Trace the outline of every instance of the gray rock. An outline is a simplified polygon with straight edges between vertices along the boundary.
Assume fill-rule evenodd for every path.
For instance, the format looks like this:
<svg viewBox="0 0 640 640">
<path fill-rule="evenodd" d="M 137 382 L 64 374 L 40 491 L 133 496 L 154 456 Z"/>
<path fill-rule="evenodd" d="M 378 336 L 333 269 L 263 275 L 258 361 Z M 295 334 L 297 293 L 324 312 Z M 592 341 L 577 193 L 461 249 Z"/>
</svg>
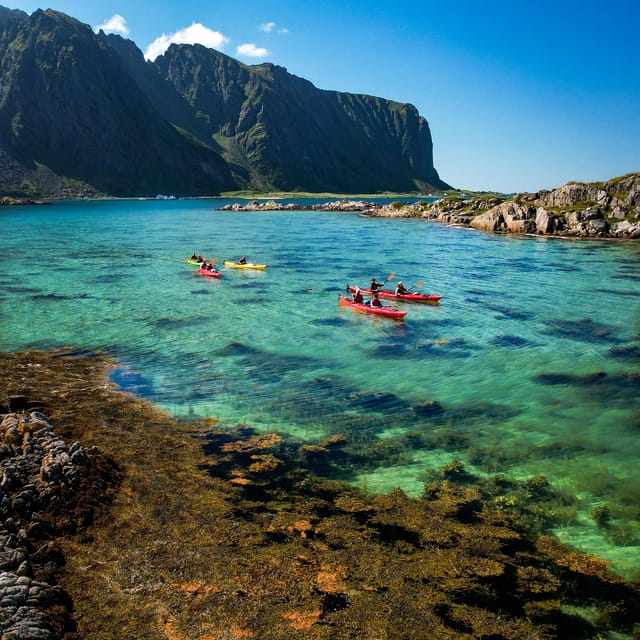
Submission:
<svg viewBox="0 0 640 640">
<path fill-rule="evenodd" d="M 595 232 L 599 234 L 604 234 L 608 233 L 610 227 L 607 221 L 602 218 L 589 219 L 589 227 Z"/>
</svg>

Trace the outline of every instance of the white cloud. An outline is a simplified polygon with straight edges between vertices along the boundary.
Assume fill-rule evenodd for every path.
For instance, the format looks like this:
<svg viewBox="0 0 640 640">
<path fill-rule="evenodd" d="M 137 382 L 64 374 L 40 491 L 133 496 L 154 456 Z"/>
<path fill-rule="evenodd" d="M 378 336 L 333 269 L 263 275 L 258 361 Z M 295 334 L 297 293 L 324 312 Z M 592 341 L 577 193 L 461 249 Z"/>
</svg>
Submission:
<svg viewBox="0 0 640 640">
<path fill-rule="evenodd" d="M 124 17 L 118 14 L 114 14 L 111 18 L 107 20 L 101 25 L 95 27 L 95 31 L 103 30 L 106 33 L 118 33 L 128 37 L 129 33 L 129 30 L 126 24 L 126 21 Z"/>
<path fill-rule="evenodd" d="M 236 55 L 243 57 L 260 58 L 266 57 L 270 52 L 265 48 L 258 47 L 252 43 L 244 43 L 246 44 L 239 45 L 236 50 Z"/>
<path fill-rule="evenodd" d="M 276 22 L 270 22 L 262 24 L 257 28 L 262 32 L 269 33 L 273 32 L 276 26 Z M 278 34 L 284 34 L 288 33 L 288 28 L 279 28 L 277 31 Z"/>
<path fill-rule="evenodd" d="M 164 53 L 171 44 L 200 44 L 206 47 L 221 50 L 229 42 L 229 38 L 225 36 L 221 33 L 210 29 L 199 23 L 193 23 L 191 26 L 169 35 L 163 34 L 154 40 L 147 48 L 145 55 L 146 60 L 153 60 Z"/>
</svg>

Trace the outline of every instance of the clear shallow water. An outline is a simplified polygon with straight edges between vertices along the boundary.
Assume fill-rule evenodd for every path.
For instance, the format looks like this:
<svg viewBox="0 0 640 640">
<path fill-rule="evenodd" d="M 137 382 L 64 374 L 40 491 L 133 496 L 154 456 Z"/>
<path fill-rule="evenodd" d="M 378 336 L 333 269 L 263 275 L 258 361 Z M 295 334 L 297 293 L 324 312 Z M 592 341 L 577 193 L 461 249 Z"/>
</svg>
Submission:
<svg viewBox="0 0 640 640">
<path fill-rule="evenodd" d="M 555 532 L 566 542 L 612 561 L 617 570 L 630 574 L 640 571 L 639 395 L 640 305 L 640 245 L 494 236 L 417 220 L 371 219 L 348 213 L 294 212 L 237 213 L 217 211 L 227 200 L 61 202 L 50 206 L 0 209 L 0 349 L 7 350 L 69 346 L 109 352 L 123 365 L 113 376 L 118 383 L 180 417 L 216 416 L 226 424 L 248 423 L 260 429 L 281 431 L 310 442 L 337 432 L 379 455 L 375 462 L 347 470 L 351 481 L 378 492 L 400 487 L 417 496 L 428 471 L 459 458 L 474 473 L 501 473 L 520 479 L 544 474 L 555 487 L 579 497 L 578 507 Z M 408 285 L 427 280 L 421 290 L 444 295 L 441 306 L 405 305 L 408 315 L 403 323 L 358 314 L 337 305 L 337 295 L 347 283 L 366 284 L 371 276 L 383 279 L 393 272 Z M 224 274 L 219 281 L 200 278 L 182 259 L 194 251 L 216 259 Z M 221 261 L 241 256 L 270 265 L 264 273 L 224 269 Z M 612 511 L 615 533 L 595 527 L 591 512 L 603 504 Z"/>
</svg>

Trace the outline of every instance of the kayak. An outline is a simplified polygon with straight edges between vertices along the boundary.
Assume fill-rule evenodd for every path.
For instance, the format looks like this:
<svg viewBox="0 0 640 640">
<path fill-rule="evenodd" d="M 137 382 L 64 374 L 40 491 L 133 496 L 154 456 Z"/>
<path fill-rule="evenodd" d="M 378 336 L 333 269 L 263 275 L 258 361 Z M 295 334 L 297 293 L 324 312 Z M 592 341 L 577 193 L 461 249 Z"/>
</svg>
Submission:
<svg viewBox="0 0 640 640">
<path fill-rule="evenodd" d="M 439 303 L 442 297 L 441 295 L 425 294 L 415 292 L 403 294 L 397 294 L 390 290 L 381 289 L 377 291 L 379 297 L 384 298 L 421 303 Z M 362 293 L 366 295 L 371 295 L 371 289 L 361 289 Z M 351 292 L 355 292 L 356 287 L 349 284 L 348 289 Z"/>
<path fill-rule="evenodd" d="M 218 271 L 199 268 L 198 267 L 197 273 L 198 273 L 206 277 L 219 278 L 221 277 L 221 273 Z"/>
<path fill-rule="evenodd" d="M 266 269 L 267 264 L 263 264 L 245 263 L 243 264 L 230 261 L 224 261 L 224 266 L 227 267 L 245 269 L 253 269 L 262 270 Z"/>
<path fill-rule="evenodd" d="M 195 265 L 199 265 L 203 262 L 202 261 L 194 260 L 190 258 L 185 258 L 184 261 L 185 263 Z"/>
<path fill-rule="evenodd" d="M 356 303 L 343 295 L 339 295 L 339 304 L 343 306 L 348 306 L 358 311 L 387 317 L 398 320 L 402 320 L 406 316 L 407 312 L 389 307 L 381 306 L 383 307 L 373 307 L 367 304 L 361 303 Z"/>
</svg>

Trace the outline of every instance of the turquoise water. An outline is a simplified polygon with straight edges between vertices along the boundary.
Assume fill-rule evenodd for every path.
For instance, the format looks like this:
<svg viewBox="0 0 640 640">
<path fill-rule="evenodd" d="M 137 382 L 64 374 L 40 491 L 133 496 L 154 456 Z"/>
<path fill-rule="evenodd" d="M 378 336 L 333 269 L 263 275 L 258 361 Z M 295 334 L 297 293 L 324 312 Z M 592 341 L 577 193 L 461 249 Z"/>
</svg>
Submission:
<svg viewBox="0 0 640 640">
<path fill-rule="evenodd" d="M 417 496 L 429 471 L 457 459 L 478 474 L 502 473 L 519 480 L 544 474 L 555 488 L 577 497 L 577 505 L 554 531 L 564 542 L 612 561 L 616 569 L 629 575 L 640 571 L 640 484 L 638 480 L 640 408 L 640 244 L 494 236 L 419 220 L 371 219 L 348 213 L 304 212 L 221 212 L 224 200 L 129 201 L 56 203 L 50 206 L 4 208 L 0 210 L 0 348 L 9 351 L 72 345 L 84 350 L 104 350 L 121 364 L 113 379 L 179 417 L 215 416 L 228 426 L 243 422 L 264 430 L 275 430 L 312 443 L 329 434 L 344 434 L 363 459 L 344 466 L 344 478 L 373 491 L 384 491 L 399 486 Z M 383 281 L 392 272 L 408 286 L 426 280 L 422 291 L 443 294 L 441 306 L 404 304 L 407 318 L 403 323 L 359 314 L 336 304 L 347 283 L 366 285 L 371 276 Z M 203 279 L 182 260 L 194 251 L 216 259 L 223 273 L 221 280 Z M 223 269 L 222 261 L 243 255 L 269 266 L 265 272 Z M 611 528 L 598 530 L 591 515 L 594 508 L 605 505 L 611 510 Z"/>
</svg>

